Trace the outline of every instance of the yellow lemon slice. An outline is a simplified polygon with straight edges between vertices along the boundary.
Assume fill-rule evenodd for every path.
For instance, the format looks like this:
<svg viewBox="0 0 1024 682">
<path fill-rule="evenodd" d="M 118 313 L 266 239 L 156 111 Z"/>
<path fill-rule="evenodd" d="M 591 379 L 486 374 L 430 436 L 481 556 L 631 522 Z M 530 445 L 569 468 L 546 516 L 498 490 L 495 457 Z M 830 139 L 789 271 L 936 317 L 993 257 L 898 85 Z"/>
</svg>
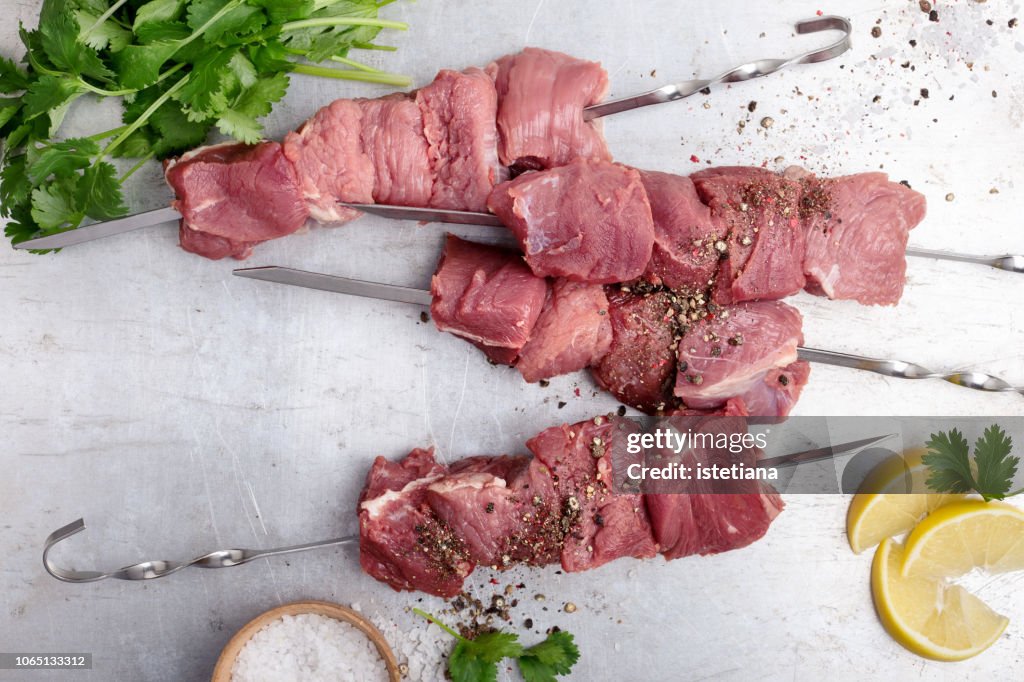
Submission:
<svg viewBox="0 0 1024 682">
<path fill-rule="evenodd" d="M 886 631 L 905 648 L 921 656 L 942 661 L 957 661 L 973 657 L 988 648 L 1001 636 L 1008 624 L 1008 619 L 996 613 L 983 602 L 960 587 L 934 578 L 912 575 L 908 577 L 901 576 L 901 568 L 904 563 L 904 548 L 889 537 L 882 541 L 875 554 L 871 577 L 872 593 L 877 612 Z"/>
<path fill-rule="evenodd" d="M 1024 511 L 1009 504 L 976 500 L 965 500 L 940 508 L 925 519 L 908 535 L 902 575 L 926 575 L 939 578 L 952 578 L 963 575 L 976 567 L 992 573 L 999 573 L 1024 569 Z"/>
<path fill-rule="evenodd" d="M 927 490 L 925 483 L 928 470 L 921 459 L 927 450 L 920 448 L 908 451 L 901 456 L 891 457 L 874 468 L 865 479 L 850 504 L 847 520 L 847 537 L 852 550 L 857 554 L 876 545 L 885 538 L 903 534 L 915 526 L 925 515 L 946 504 L 964 499 L 963 495 L 957 495 L 915 492 Z"/>
</svg>

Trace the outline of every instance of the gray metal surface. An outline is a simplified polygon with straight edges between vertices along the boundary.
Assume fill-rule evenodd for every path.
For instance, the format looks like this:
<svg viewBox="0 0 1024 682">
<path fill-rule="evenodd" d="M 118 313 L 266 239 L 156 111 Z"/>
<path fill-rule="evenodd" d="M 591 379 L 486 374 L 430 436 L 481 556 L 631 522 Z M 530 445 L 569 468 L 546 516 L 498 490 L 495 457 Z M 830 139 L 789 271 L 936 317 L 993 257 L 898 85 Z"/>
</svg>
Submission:
<svg viewBox="0 0 1024 682">
<path fill-rule="evenodd" d="M 421 322 L 417 308 L 285 287 L 259 286 L 230 275 L 237 263 L 205 261 L 178 249 L 175 231 L 154 228 L 42 256 L 0 248 L 0 591 L 0 640 L 5 651 L 92 651 L 94 671 L 0 674 L 0 680 L 177 681 L 206 679 L 222 646 L 250 617 L 288 600 L 319 598 L 361 606 L 400 652 L 414 648 L 420 679 L 431 679 L 443 652 L 424 648 L 427 630 L 407 609 L 442 610 L 439 600 L 394 592 L 362 574 L 353 546 L 254 562 L 229 571 L 188 571 L 165 581 L 66 584 L 49 577 L 39 559 L 45 537 L 70 519 L 88 518 L 89 532 L 55 547 L 51 558 L 70 569 L 125 565 L 142 557 L 189 557 L 213 547 L 273 548 L 304 539 L 354 534 L 357 496 L 374 456 L 401 457 L 412 447 L 432 445 L 445 462 L 474 454 L 522 453 L 524 440 L 548 426 L 618 409 L 584 373 L 558 378 L 545 387 L 525 384 L 516 371 L 490 366 L 478 351 Z M 912 235 L 920 247 L 979 253 L 1021 253 L 1020 206 L 1024 204 L 1024 81 L 1018 78 L 1023 28 L 1008 28 L 1008 18 L 1022 16 L 1020 2 L 939 2 L 937 23 L 911 2 L 834 7 L 853 16 L 854 48 L 838 60 L 607 118 L 603 126 L 617 161 L 682 174 L 710 165 L 803 165 L 824 176 L 880 169 L 927 195 L 930 216 Z M 513 624 L 530 644 L 555 624 L 575 633 L 583 653 L 575 680 L 1006 680 L 1024 664 L 1024 595 L 1019 574 L 980 578 L 970 587 L 1012 621 L 1004 638 L 979 658 L 952 665 L 923 660 L 898 647 L 879 626 L 867 588 L 871 556 L 851 554 L 843 533 L 848 496 L 792 495 L 765 539 L 739 552 L 674 561 L 620 561 L 579 576 L 544 570 L 475 576 L 470 589 L 486 598 L 509 583 L 521 584 Z M 410 32 L 386 36 L 400 51 L 368 55 L 374 65 L 428 82 L 439 67 L 465 68 L 532 44 L 601 61 L 609 71 L 613 98 L 723 70 L 750 59 L 814 48 L 822 36 L 794 36 L 792 22 L 830 7 L 806 2 L 716 3 L 644 2 L 399 2 L 382 11 L 411 25 Z M 960 357 L 965 367 L 1024 382 L 1024 278 L 990 268 L 913 258 L 906 293 L 898 308 L 870 307 L 800 295 L 791 300 L 805 316 L 805 335 L 820 347 L 877 357 L 907 357 L 933 368 Z M 246 266 L 280 263 L 416 288 L 427 287 L 443 243 L 443 231 L 366 216 L 340 229 L 318 229 L 258 246 Z M 969 391 L 937 381 L 921 383 L 816 365 L 796 411 L 804 415 L 1021 415 L 1020 396 Z M 289 94 L 267 121 L 269 136 L 279 138 L 335 97 L 384 95 L 387 89 L 293 76 Z M 165 206 L 168 195 L 158 163 L 133 174 L 126 203 L 134 212 Z M 119 125 L 119 110 L 82 100 L 69 114 L 69 134 L 88 135 Z M 17 20 L 33 25 L 39 3 L 1 1 L 0 50 L 15 58 Z"/>
</svg>

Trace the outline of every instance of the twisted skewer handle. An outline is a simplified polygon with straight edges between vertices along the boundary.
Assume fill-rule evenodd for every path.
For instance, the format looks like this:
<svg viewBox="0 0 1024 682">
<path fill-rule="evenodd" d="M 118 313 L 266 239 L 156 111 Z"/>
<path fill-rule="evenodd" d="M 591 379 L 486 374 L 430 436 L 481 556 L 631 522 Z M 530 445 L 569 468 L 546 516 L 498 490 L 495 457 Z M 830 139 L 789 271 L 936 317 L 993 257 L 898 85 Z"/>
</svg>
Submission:
<svg viewBox="0 0 1024 682">
<path fill-rule="evenodd" d="M 164 577 L 188 567 L 209 568 L 222 568 L 240 565 L 256 559 L 304 551 L 324 547 L 354 543 L 358 541 L 358 536 L 348 536 L 316 542 L 264 550 L 242 549 L 217 550 L 184 562 L 160 560 L 139 562 L 110 572 L 88 571 L 60 568 L 48 556 L 53 546 L 85 529 L 84 519 L 79 519 L 49 534 L 45 542 L 43 556 L 44 569 L 52 576 L 62 581 L 74 583 L 93 582 L 109 578 L 125 580 L 147 580 Z"/>
<path fill-rule="evenodd" d="M 722 83 L 735 83 L 766 76 L 793 65 L 820 62 L 835 58 L 851 48 L 850 34 L 853 28 L 848 20 L 837 16 L 826 16 L 796 23 L 797 33 L 806 34 L 829 30 L 841 31 L 844 37 L 827 47 L 808 52 L 789 59 L 763 59 L 740 65 L 712 79 L 687 81 L 669 85 L 638 95 L 589 106 L 584 111 L 584 119 L 589 120 L 645 106 L 673 101 L 688 97 L 712 85 Z"/>
<path fill-rule="evenodd" d="M 897 378 L 910 379 L 939 379 L 962 387 L 991 392 L 1015 392 L 1024 395 L 1024 387 L 1016 387 L 1002 379 L 982 372 L 953 372 L 945 373 L 933 371 L 921 365 L 898 360 L 878 359 L 812 348 L 800 348 L 799 357 L 804 360 L 863 370 Z"/>
</svg>

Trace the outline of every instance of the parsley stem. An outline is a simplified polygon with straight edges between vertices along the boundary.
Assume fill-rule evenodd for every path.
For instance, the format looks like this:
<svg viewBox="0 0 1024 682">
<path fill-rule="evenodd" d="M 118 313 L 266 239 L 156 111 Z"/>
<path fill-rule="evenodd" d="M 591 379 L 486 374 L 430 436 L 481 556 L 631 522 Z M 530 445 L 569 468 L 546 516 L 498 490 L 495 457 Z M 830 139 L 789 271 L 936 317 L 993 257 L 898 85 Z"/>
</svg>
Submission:
<svg viewBox="0 0 1024 682">
<path fill-rule="evenodd" d="M 127 0 L 117 0 L 107 11 L 100 15 L 93 25 L 80 34 L 79 40 L 81 40 L 104 23 L 108 19 L 123 5 L 124 5 Z"/>
<path fill-rule="evenodd" d="M 1011 492 L 1005 493 L 1007 494 L 1003 497 L 1010 497 L 1018 495 L 1024 493 L 1024 487 L 1021 488 Z"/>
<path fill-rule="evenodd" d="M 352 48 L 357 49 L 371 51 L 384 51 L 393 52 L 398 50 L 397 46 L 374 44 L 376 43 L 368 43 L 357 41 L 353 41 Z"/>
<path fill-rule="evenodd" d="M 337 55 L 328 57 L 328 59 L 335 62 L 347 65 L 359 70 L 374 73 L 383 73 L 383 71 L 358 61 Z M 292 55 L 305 56 L 307 52 L 300 49 L 290 48 L 286 48 L 285 51 Z"/>
<path fill-rule="evenodd" d="M 337 55 L 334 55 L 328 58 L 334 62 L 346 65 L 359 70 L 371 73 L 383 73 L 382 70 L 349 58 Z"/>
<path fill-rule="evenodd" d="M 438 626 L 443 630 L 454 637 L 462 641 L 468 641 L 463 636 L 431 615 L 417 608 L 413 608 L 412 611 L 416 614 L 424 618 L 430 622 Z"/>
<path fill-rule="evenodd" d="M 139 159 L 139 161 L 120 177 L 119 183 L 123 184 L 126 180 L 147 162 L 154 157 L 155 153 L 151 151 Z"/>
<path fill-rule="evenodd" d="M 105 147 L 94 163 L 98 164 L 100 160 L 112 153 L 120 144 L 139 128 L 144 125 L 153 113 L 158 109 L 176 92 L 188 82 L 190 74 L 186 74 L 174 84 L 150 105 L 136 120 L 124 127 L 124 129 L 114 140 Z"/>
<path fill-rule="evenodd" d="M 83 88 L 97 95 L 104 97 L 116 97 L 128 95 L 138 91 L 135 89 L 129 89 L 112 91 L 97 87 L 89 83 L 79 76 L 77 79 L 79 85 Z"/>
<path fill-rule="evenodd" d="M 307 28 L 342 26 L 369 26 L 394 29 L 403 31 L 408 29 L 408 25 L 403 22 L 370 18 L 352 17 L 323 17 L 294 21 L 283 24 L 281 28 L 282 32 L 287 32 Z"/>
<path fill-rule="evenodd" d="M 128 126 L 126 125 L 115 128 L 86 137 L 90 140 L 99 141 L 121 133 Z"/>
<path fill-rule="evenodd" d="M 293 63 L 292 70 L 297 73 L 321 77 L 385 84 L 400 87 L 408 87 L 411 83 L 411 79 L 404 75 L 381 72 L 371 72 L 355 69 L 340 69 L 297 63 Z"/>
</svg>

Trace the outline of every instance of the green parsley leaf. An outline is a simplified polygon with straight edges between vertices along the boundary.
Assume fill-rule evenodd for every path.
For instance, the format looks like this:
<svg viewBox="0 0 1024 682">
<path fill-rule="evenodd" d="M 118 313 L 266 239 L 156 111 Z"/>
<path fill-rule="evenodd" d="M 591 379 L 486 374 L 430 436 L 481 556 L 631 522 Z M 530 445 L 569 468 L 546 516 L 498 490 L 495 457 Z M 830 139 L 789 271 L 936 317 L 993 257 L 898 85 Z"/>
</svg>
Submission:
<svg viewBox="0 0 1024 682">
<path fill-rule="evenodd" d="M 6 216 L 10 216 L 9 208 L 28 202 L 31 189 L 31 185 L 27 175 L 27 159 L 25 154 L 9 155 L 4 159 L 4 165 L 0 175 L 0 213 Z"/>
<path fill-rule="evenodd" d="M 499 631 L 492 631 L 479 634 L 472 642 L 472 646 L 476 651 L 479 658 L 486 661 L 496 663 L 507 657 L 516 658 L 523 654 L 523 647 L 518 641 L 518 635 Z"/>
<path fill-rule="evenodd" d="M 221 0 L 193 0 L 187 9 L 188 25 L 193 31 L 200 31 L 205 25 L 204 36 L 208 42 L 215 42 L 226 34 L 236 36 L 254 33 L 265 25 L 266 17 L 261 8 L 237 2 L 226 3 Z"/>
<path fill-rule="evenodd" d="M 171 41 L 159 40 L 143 45 L 130 45 L 116 54 L 114 59 L 118 69 L 119 81 L 123 87 L 131 89 L 142 89 L 154 83 L 160 75 L 160 71 L 164 64 L 177 52 L 180 46 L 180 41 Z"/>
<path fill-rule="evenodd" d="M 142 28 L 148 25 L 175 21 L 180 17 L 186 0 L 153 0 L 140 6 L 136 11 L 132 27 L 133 31 L 138 34 Z"/>
<path fill-rule="evenodd" d="M 124 204 L 120 184 L 114 166 L 107 162 L 100 162 L 86 169 L 79 180 L 75 197 L 77 206 L 82 207 L 83 212 L 90 217 L 97 220 L 107 220 L 122 216 L 128 212 Z"/>
<path fill-rule="evenodd" d="M 27 169 L 28 177 L 34 185 L 38 186 L 47 180 L 51 175 L 64 178 L 73 176 L 90 165 L 93 157 L 99 153 L 99 146 L 94 140 L 84 139 L 72 139 L 55 143 L 42 151 L 33 161 Z"/>
<path fill-rule="evenodd" d="M 0 93 L 11 94 L 26 90 L 30 82 L 29 78 L 26 73 L 19 68 L 12 60 L 6 58 L 0 57 Z"/>
<path fill-rule="evenodd" d="M 535 657 L 525 655 L 517 660 L 517 664 L 525 682 L 556 682 L 556 676 L 553 670 Z"/>
<path fill-rule="evenodd" d="M 0 98 L 0 129 L 7 125 L 21 110 L 22 103 L 20 98 Z"/>
<path fill-rule="evenodd" d="M 46 0 L 41 11 L 39 29 L 42 47 L 51 63 L 59 69 L 75 75 L 85 75 L 107 82 L 113 81 L 114 75 L 102 62 L 95 51 L 85 44 L 79 41 L 79 26 L 69 7 L 64 3 L 57 0 Z"/>
<path fill-rule="evenodd" d="M 283 73 L 276 73 L 260 79 L 242 93 L 234 104 L 233 108 L 238 111 L 254 118 L 265 116 L 271 112 L 272 106 L 283 98 L 289 85 L 289 77 Z"/>
<path fill-rule="evenodd" d="M 65 105 L 85 92 L 76 80 L 70 78 L 45 75 L 40 77 L 30 84 L 22 99 L 24 106 L 24 114 L 26 118 L 32 118 L 43 115 L 49 115 L 51 111 Z"/>
<path fill-rule="evenodd" d="M 974 447 L 975 462 L 977 469 L 977 489 L 986 501 L 994 499 L 1004 499 L 1010 491 L 1020 461 L 1018 457 L 1009 456 L 1012 450 L 1012 440 L 996 423 L 985 429 L 984 435 L 977 440 Z"/>
<path fill-rule="evenodd" d="M 478 653 L 470 640 L 464 640 L 457 643 L 449 657 L 447 668 L 453 682 L 496 682 L 497 676 L 497 666 L 495 662 L 485 660 L 479 657 Z"/>
<path fill-rule="evenodd" d="M 102 12 L 84 9 L 77 9 L 72 12 L 79 27 L 78 39 L 87 46 L 97 51 L 107 49 L 112 52 L 116 52 L 122 49 L 132 41 L 132 32 L 120 26 L 109 19 L 99 22 Z"/>
<path fill-rule="evenodd" d="M 238 48 L 219 49 L 215 48 L 207 51 L 196 60 L 188 83 L 175 94 L 174 99 L 183 104 L 189 120 L 201 120 L 218 115 L 227 108 L 228 102 L 225 84 L 225 70 Z"/>
<path fill-rule="evenodd" d="M 922 458 L 923 462 L 929 469 L 929 475 L 925 484 L 935 492 L 950 493 L 965 493 L 973 489 L 975 485 L 970 463 L 968 443 L 960 431 L 954 428 L 948 432 L 933 433 L 926 445 L 928 451 Z"/>
<path fill-rule="evenodd" d="M 15 244 L 34 238 L 39 232 L 39 227 L 35 223 L 31 216 L 29 207 L 26 203 L 12 208 L 5 206 L 4 209 L 10 217 L 10 219 L 5 226 L 5 235 L 9 237 L 14 245 Z"/>
<path fill-rule="evenodd" d="M 287 22 L 308 18 L 317 6 L 314 0 L 249 0 L 251 4 L 262 7 L 266 12 L 271 23 L 276 24 L 283 24 Z"/>
<path fill-rule="evenodd" d="M 555 673 L 561 675 L 568 674 L 573 666 L 579 659 L 579 651 L 574 642 L 574 638 L 571 633 L 561 630 L 550 633 L 544 641 L 525 650 L 521 659 L 531 658 L 548 667 Z"/>
<path fill-rule="evenodd" d="M 69 186 L 66 181 L 57 181 L 32 190 L 32 201 L 31 218 L 44 230 L 55 230 L 70 222 L 76 222 L 80 219 L 74 203 L 74 195 L 73 186 Z"/>
<path fill-rule="evenodd" d="M 258 142 L 262 139 L 262 126 L 252 117 L 235 110 L 228 109 L 222 112 L 216 123 L 217 128 L 223 133 L 241 141 L 251 144 Z"/>
</svg>

